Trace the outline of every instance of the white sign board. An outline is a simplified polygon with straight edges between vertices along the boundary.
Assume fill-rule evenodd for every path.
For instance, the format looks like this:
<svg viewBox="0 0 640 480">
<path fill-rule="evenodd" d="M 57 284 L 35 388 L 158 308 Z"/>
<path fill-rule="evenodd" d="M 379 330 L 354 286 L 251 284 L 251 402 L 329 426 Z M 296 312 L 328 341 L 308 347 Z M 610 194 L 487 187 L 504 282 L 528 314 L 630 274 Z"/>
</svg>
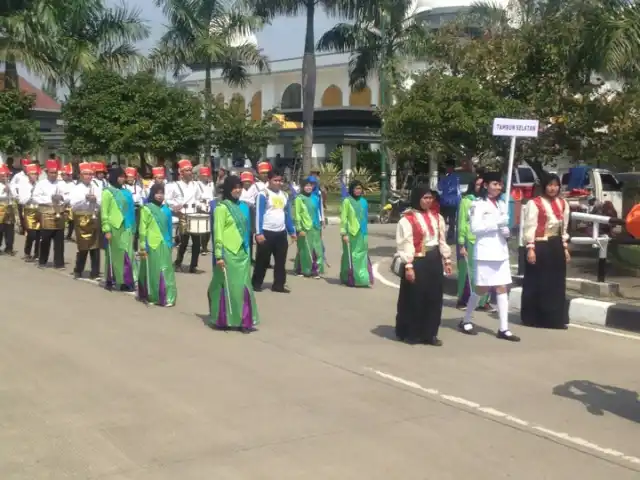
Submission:
<svg viewBox="0 0 640 480">
<path fill-rule="evenodd" d="M 519 119 L 495 118 L 493 124 L 493 135 L 496 136 L 519 137 L 537 137 L 539 128 L 539 120 Z"/>
</svg>

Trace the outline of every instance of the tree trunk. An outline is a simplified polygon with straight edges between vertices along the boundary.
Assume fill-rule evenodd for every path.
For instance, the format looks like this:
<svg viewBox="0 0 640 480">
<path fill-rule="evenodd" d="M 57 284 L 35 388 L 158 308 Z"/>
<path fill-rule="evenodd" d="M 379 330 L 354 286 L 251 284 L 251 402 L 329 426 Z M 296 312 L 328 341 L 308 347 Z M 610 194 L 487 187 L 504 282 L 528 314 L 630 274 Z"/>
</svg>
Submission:
<svg viewBox="0 0 640 480">
<path fill-rule="evenodd" d="M 19 89 L 19 78 L 18 74 L 17 65 L 12 55 L 8 55 L 5 63 L 4 82 L 4 90 L 15 90 Z"/>
<path fill-rule="evenodd" d="M 211 69 L 210 63 L 208 61 L 205 66 L 205 73 L 204 96 L 205 100 L 204 104 L 205 106 L 205 128 L 208 129 L 207 134 L 204 140 L 204 154 L 205 162 L 209 161 L 211 154 L 211 145 L 210 141 L 211 135 L 209 130 L 211 129 L 210 115 L 210 111 L 212 104 L 212 92 Z"/>
<path fill-rule="evenodd" d="M 306 32 L 302 74 L 303 104 L 303 154 L 302 169 L 305 176 L 309 175 L 314 162 L 312 157 L 313 141 L 313 128 L 316 85 L 316 70 L 315 47 L 314 23 L 315 9 L 315 0 L 307 0 L 306 20 Z"/>
</svg>

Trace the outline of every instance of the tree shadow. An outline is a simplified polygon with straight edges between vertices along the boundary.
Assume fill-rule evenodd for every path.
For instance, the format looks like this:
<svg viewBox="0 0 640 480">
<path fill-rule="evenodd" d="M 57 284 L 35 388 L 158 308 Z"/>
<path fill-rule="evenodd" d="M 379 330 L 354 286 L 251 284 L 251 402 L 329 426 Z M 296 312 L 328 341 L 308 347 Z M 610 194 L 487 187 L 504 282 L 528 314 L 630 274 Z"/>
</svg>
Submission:
<svg viewBox="0 0 640 480">
<path fill-rule="evenodd" d="M 555 386 L 552 391 L 554 395 L 563 397 L 581 402 L 592 415 L 602 416 L 607 412 L 640 424 L 640 400 L 637 392 L 617 387 L 599 384 L 586 380 L 573 380 L 560 385 Z"/>
</svg>

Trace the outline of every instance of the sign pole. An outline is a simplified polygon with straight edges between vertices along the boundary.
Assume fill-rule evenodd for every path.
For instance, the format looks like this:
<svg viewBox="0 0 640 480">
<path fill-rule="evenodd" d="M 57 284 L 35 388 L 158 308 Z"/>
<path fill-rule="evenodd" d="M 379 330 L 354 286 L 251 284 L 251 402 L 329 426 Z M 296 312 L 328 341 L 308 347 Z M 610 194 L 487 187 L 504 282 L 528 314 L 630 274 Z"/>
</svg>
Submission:
<svg viewBox="0 0 640 480">
<path fill-rule="evenodd" d="M 512 136 L 511 139 L 508 166 L 506 185 L 505 192 L 505 200 L 509 205 L 511 191 L 513 171 L 515 154 L 516 140 L 516 136 Z"/>
</svg>

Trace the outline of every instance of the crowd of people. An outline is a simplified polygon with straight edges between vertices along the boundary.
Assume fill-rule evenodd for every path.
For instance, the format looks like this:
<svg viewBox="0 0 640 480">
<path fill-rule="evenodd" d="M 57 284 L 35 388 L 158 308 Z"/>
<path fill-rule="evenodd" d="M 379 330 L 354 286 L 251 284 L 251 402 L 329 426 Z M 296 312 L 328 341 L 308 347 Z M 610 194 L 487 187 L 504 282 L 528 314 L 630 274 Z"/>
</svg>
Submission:
<svg viewBox="0 0 640 480">
<path fill-rule="evenodd" d="M 289 293 L 286 283 L 286 262 L 290 240 L 297 243 L 295 273 L 301 277 L 320 278 L 325 273 L 326 257 L 323 236 L 325 223 L 323 201 L 318 177 L 313 175 L 302 181 L 298 190 L 283 191 L 283 175 L 267 162 L 257 164 L 257 179 L 249 170 L 238 175 L 227 175 L 216 190 L 208 167 L 200 167 L 196 181 L 190 160 L 178 161 L 179 179 L 167 183 L 164 167 L 152 168 L 153 179 L 147 186 L 141 182 L 136 169 L 114 166 L 108 170 L 102 162 L 79 163 L 79 179 L 73 180 L 71 166 L 49 158 L 42 173 L 39 164 L 23 159 L 22 170 L 14 174 L 4 165 L 0 166 L 0 246 L 4 241 L 4 253 L 15 256 L 14 237 L 16 232 L 25 235 L 24 260 L 45 269 L 53 249 L 53 268 L 63 269 L 65 243 L 74 233 L 77 250 L 73 273 L 76 278 L 83 277 L 88 258 L 90 262 L 89 279 L 104 278 L 105 288 L 137 292 L 137 299 L 163 307 L 174 306 L 178 298 L 176 273 L 199 274 L 198 257 L 207 254 L 210 238 L 213 245 L 213 273 L 208 290 L 212 325 L 225 329 L 230 328 L 251 331 L 259 320 L 254 294 L 262 290 L 267 271 L 273 258 L 273 292 Z M 353 181 L 342 204 L 341 231 L 343 246 L 340 277 L 345 286 L 367 287 L 374 283 L 368 253 L 368 205 L 359 182 Z M 190 242 L 191 256 L 188 268 L 183 268 L 183 261 Z"/>
</svg>

